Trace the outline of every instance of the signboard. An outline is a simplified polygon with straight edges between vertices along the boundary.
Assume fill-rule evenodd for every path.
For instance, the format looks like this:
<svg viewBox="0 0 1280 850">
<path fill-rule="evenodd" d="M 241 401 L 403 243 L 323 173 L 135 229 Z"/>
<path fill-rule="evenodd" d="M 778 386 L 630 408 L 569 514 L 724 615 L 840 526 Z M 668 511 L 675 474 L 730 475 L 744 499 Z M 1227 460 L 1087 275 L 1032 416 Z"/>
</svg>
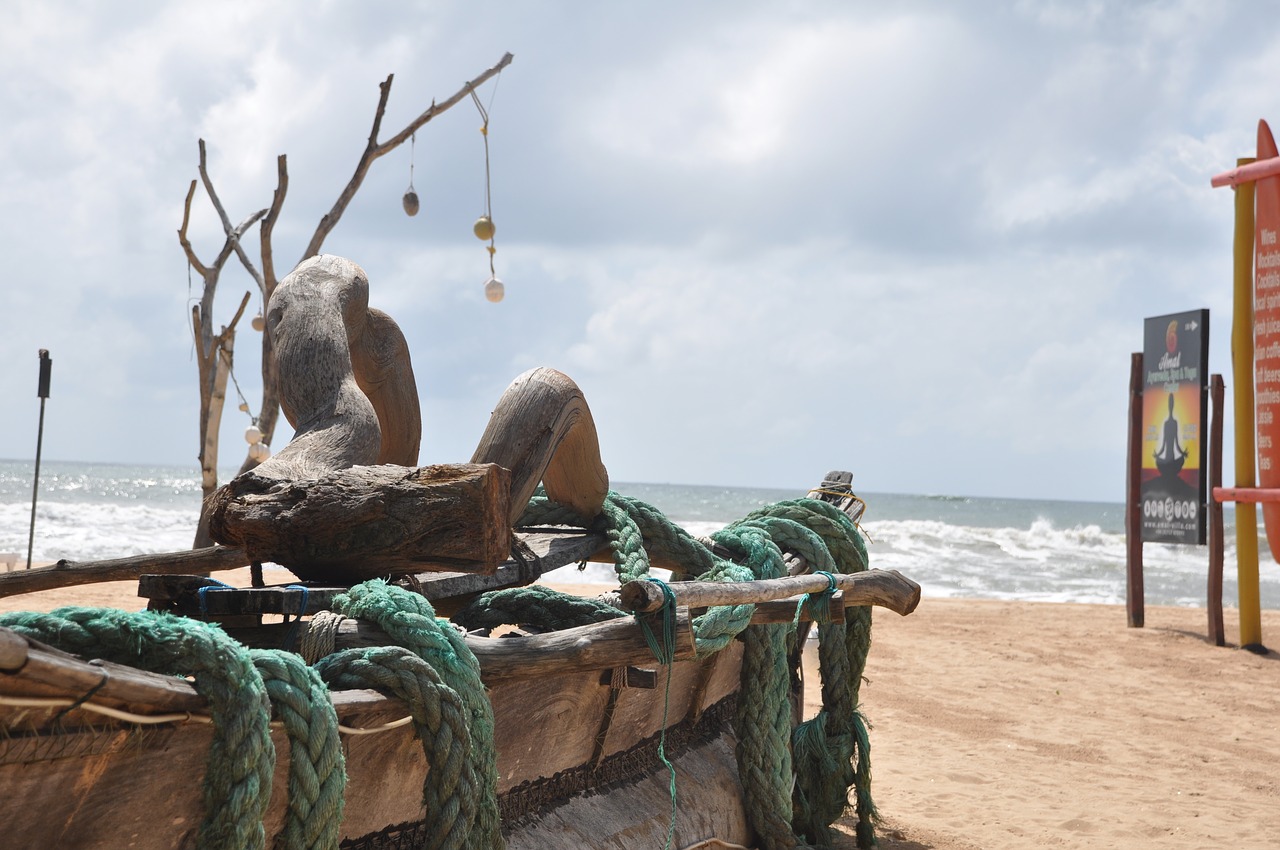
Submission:
<svg viewBox="0 0 1280 850">
<path fill-rule="evenodd" d="M 1254 358 L 1256 439 L 1258 456 L 1258 481 L 1261 488 L 1280 488 L 1280 240 L 1280 177 L 1271 176 L 1257 180 L 1255 186 Z M 1280 503 L 1262 503 L 1262 509 L 1268 544 L 1272 553 L 1280 553 Z M 1276 144 L 1266 123 L 1259 122 L 1257 155 L 1259 160 L 1277 156 Z"/>
<path fill-rule="evenodd" d="M 1209 310 L 1198 310 L 1146 319 L 1144 328 L 1141 493 L 1142 540 L 1153 542 L 1204 544 L 1206 539 L 1206 518 L 1207 396 L 1205 392 L 1209 331 Z"/>
</svg>

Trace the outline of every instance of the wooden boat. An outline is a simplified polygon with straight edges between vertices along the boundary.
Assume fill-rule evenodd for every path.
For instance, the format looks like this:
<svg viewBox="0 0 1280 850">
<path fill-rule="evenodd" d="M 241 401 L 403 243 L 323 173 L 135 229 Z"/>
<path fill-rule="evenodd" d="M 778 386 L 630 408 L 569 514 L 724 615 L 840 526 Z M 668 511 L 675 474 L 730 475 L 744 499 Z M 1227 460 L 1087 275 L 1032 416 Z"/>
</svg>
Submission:
<svg viewBox="0 0 1280 850">
<path fill-rule="evenodd" d="M 0 595 L 135 576 L 151 611 L 141 615 L 83 609 L 53 615 L 0 615 L 0 815 L 7 847 L 340 847 L 512 847 L 793 845 L 790 726 L 803 688 L 795 675 L 809 622 L 843 636 L 845 617 L 868 629 L 870 604 L 910 614 L 920 588 L 894 571 L 828 571 L 822 546 L 787 551 L 777 578 L 725 581 L 758 556 L 725 537 L 699 543 L 677 531 L 642 557 L 676 572 L 669 583 L 634 576 L 636 545 L 619 545 L 618 497 L 609 493 L 589 413 L 576 387 L 560 374 L 538 369 L 517 380 L 497 407 L 472 464 L 449 467 L 359 466 L 348 457 L 316 472 L 315 455 L 333 456 L 329 435 L 351 423 L 301 421 L 297 437 L 262 474 L 241 476 L 219 492 L 212 527 L 225 544 L 206 549 L 0 575 Z M 595 604 L 524 590 L 513 613 L 496 614 L 464 634 L 436 614 L 473 624 L 495 589 L 527 588 L 549 569 L 589 559 L 614 560 L 626 582 Z M 860 512 L 846 473 L 829 475 L 805 503 L 831 527 L 853 528 L 842 512 Z M 270 560 L 284 564 L 302 580 L 289 585 L 228 588 L 206 574 Z M 595 623 L 549 628 L 551 602 L 587 606 Z M 322 688 L 300 706 L 279 685 L 299 667 Z M 547 525 L 511 530 L 541 480 Z M 347 665 L 376 663 L 397 671 L 360 688 Z M 738 633 L 707 636 L 704 626 L 722 614 L 738 618 Z M 682 561 L 681 550 L 715 563 L 718 581 L 674 580 L 714 574 Z M 858 786 L 860 844 L 870 839 L 871 810 Z M 833 773 L 854 776 L 853 743 L 847 739 Z M 825 732 L 854 737 L 853 705 Z M 387 599 L 400 606 L 382 620 L 370 607 Z M 291 374 L 289 345 L 279 345 L 284 384 Z M 825 778 L 799 771 L 802 791 Z M 426 638 L 405 639 L 405 626 L 432 631 Z M 793 644 L 784 659 L 775 651 L 787 633 Z M 761 703 L 766 687 L 786 705 Z M 311 349 L 304 371 L 314 376 L 317 354 Z M 743 525 L 752 541 L 766 532 Z"/>
</svg>

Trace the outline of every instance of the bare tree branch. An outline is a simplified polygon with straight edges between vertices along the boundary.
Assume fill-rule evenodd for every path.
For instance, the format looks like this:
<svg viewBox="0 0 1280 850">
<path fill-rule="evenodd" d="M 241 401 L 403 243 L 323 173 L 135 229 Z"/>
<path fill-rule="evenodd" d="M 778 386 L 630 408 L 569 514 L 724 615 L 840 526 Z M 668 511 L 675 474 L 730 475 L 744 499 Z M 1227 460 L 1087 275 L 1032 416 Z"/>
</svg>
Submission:
<svg viewBox="0 0 1280 850">
<path fill-rule="evenodd" d="M 384 143 L 379 144 L 377 139 L 394 76 L 390 75 L 380 86 L 380 97 L 368 143 L 357 164 L 355 172 L 330 211 L 322 217 L 318 226 L 300 261 L 318 254 L 325 240 L 337 223 L 364 180 L 373 161 L 395 149 L 406 141 L 420 128 L 432 119 L 458 103 L 472 91 L 503 70 L 513 59 L 512 53 L 506 53 L 498 63 L 467 83 L 451 97 L 440 103 L 435 103 L 401 131 Z"/>
<path fill-rule="evenodd" d="M 190 265 L 202 278 L 206 278 L 209 270 L 199 261 L 189 240 L 187 234 L 190 217 L 191 205 L 198 181 L 192 179 L 184 204 L 184 210 L 182 223 L 178 231 L 179 240 Z"/>
<path fill-rule="evenodd" d="M 257 283 L 261 293 L 266 297 L 265 287 L 262 276 L 247 255 L 240 242 L 240 238 L 248 227 L 267 213 L 267 209 L 262 209 L 245 219 L 240 226 L 233 228 L 209 176 L 207 168 L 206 146 L 203 139 L 198 139 L 199 155 L 198 172 L 208 195 L 220 219 L 227 241 L 223 249 L 224 254 L 228 249 L 234 250 L 242 264 Z"/>
</svg>

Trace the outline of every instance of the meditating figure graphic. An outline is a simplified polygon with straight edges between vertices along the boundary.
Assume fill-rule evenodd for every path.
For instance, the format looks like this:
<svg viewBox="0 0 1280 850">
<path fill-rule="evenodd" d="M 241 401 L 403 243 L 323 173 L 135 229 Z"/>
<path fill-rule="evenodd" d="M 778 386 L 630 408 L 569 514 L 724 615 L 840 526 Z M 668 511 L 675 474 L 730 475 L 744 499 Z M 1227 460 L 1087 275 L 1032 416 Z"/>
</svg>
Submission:
<svg viewBox="0 0 1280 850">
<path fill-rule="evenodd" d="M 1179 425 L 1173 414 L 1175 399 L 1171 392 L 1168 398 L 1169 415 L 1163 425 L 1163 443 L 1154 455 L 1157 467 L 1162 477 L 1175 477 L 1180 472 L 1187 456 L 1187 452 L 1181 448 L 1178 437 Z"/>
</svg>

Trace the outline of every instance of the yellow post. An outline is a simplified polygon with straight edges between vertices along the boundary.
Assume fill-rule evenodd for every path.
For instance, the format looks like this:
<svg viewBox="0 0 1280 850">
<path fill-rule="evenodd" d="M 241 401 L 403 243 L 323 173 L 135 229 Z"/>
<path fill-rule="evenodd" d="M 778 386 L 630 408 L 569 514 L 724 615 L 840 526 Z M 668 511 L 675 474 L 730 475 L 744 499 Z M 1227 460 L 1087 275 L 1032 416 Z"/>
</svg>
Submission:
<svg viewBox="0 0 1280 850">
<path fill-rule="evenodd" d="M 1235 225 L 1233 247 L 1234 286 L 1233 291 L 1232 356 L 1235 390 L 1233 394 L 1235 429 L 1235 479 L 1237 487 L 1251 488 L 1256 486 L 1256 456 L 1254 410 L 1253 262 L 1255 245 L 1255 183 L 1247 180 L 1235 186 Z M 1256 506 L 1250 503 L 1236 503 L 1236 516 L 1238 588 L 1241 646 L 1261 645 L 1261 628 L 1258 543 Z M 1242 158 L 1237 161 L 1238 167 L 1253 162 L 1254 158 Z"/>
</svg>

